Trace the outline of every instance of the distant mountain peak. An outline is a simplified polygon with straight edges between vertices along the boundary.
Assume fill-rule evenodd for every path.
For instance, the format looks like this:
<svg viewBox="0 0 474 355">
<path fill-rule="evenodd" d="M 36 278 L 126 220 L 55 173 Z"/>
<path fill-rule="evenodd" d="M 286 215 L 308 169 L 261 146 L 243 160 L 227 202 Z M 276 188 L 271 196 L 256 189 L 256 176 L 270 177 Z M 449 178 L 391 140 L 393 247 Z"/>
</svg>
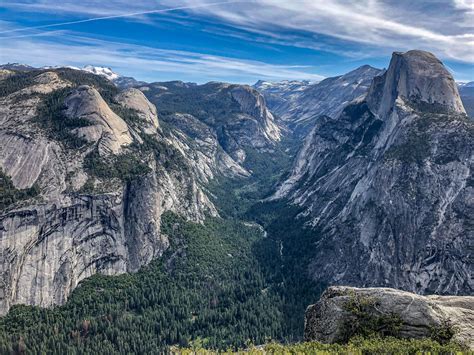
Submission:
<svg viewBox="0 0 474 355">
<path fill-rule="evenodd" d="M 82 68 L 82 70 L 98 75 L 103 76 L 112 81 L 117 79 L 121 76 L 120 75 L 116 73 L 109 67 L 95 66 L 91 65 L 87 65 Z"/>
<path fill-rule="evenodd" d="M 394 52 L 388 70 L 382 75 L 375 78 L 369 90 L 367 100 L 372 110 L 380 115 L 384 115 L 391 111 L 398 99 L 413 104 L 427 104 L 437 108 L 437 110 L 454 112 L 464 114 L 466 113 L 459 95 L 457 86 L 451 74 L 444 66 L 441 61 L 431 53 L 419 50 L 412 50 L 404 53 L 400 52 Z"/>
<path fill-rule="evenodd" d="M 0 69 L 13 70 L 20 70 L 18 71 L 26 70 L 30 70 L 35 68 L 26 64 L 20 63 L 14 62 L 16 63 L 9 63 L 0 65 Z"/>
</svg>

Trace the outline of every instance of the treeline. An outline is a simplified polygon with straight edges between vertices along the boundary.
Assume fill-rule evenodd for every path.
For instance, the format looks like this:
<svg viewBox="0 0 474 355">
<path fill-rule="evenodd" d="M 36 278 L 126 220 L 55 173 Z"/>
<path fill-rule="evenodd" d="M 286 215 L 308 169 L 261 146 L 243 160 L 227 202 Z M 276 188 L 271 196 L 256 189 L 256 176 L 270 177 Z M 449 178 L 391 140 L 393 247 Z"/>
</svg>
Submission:
<svg viewBox="0 0 474 355">
<path fill-rule="evenodd" d="M 33 185 L 32 187 L 25 189 L 18 189 L 14 186 L 12 181 L 10 177 L 5 174 L 0 167 L 0 211 L 15 203 L 19 201 L 25 200 L 37 196 L 39 192 L 37 185 Z"/>
<path fill-rule="evenodd" d="M 52 309 L 22 306 L 14 306 L 7 316 L 0 320 L 0 353 L 7 353 L 21 349 L 33 353 L 155 353 L 172 345 L 189 346 L 196 344 L 215 349 L 225 349 L 229 347 L 242 347 L 249 343 L 263 343 L 272 339 L 284 340 L 286 336 L 282 309 L 284 300 L 267 281 L 260 265 L 253 253 L 254 243 L 262 237 L 259 228 L 245 226 L 240 222 L 228 220 L 210 219 L 203 225 L 186 222 L 168 212 L 163 218 L 163 232 L 170 238 L 171 248 L 161 260 L 156 260 L 136 274 L 109 277 L 97 275 L 86 280 L 74 291 L 66 305 Z"/>
</svg>

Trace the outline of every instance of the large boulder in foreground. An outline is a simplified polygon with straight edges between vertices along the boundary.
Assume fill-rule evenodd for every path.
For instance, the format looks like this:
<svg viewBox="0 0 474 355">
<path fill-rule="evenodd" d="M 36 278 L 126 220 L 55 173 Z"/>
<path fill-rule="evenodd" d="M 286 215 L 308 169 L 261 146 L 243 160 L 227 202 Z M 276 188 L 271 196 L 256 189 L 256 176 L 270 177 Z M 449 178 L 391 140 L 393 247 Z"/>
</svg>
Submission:
<svg viewBox="0 0 474 355">
<path fill-rule="evenodd" d="M 342 286 L 334 286 L 327 289 L 317 303 L 308 307 L 305 317 L 305 340 L 327 343 L 345 342 L 352 335 L 375 331 L 381 334 L 398 336 L 405 338 L 432 338 L 439 341 L 447 341 L 452 340 L 460 342 L 474 349 L 474 296 L 421 296 L 416 294 L 389 288 L 358 288 Z"/>
</svg>

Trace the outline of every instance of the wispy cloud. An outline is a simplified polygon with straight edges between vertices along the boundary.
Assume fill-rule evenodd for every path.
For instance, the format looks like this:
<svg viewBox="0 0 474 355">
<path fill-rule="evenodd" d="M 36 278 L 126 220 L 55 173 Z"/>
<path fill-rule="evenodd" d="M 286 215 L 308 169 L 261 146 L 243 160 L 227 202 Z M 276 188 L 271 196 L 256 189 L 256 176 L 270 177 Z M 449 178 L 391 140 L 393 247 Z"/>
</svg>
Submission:
<svg viewBox="0 0 474 355">
<path fill-rule="evenodd" d="M 112 0 L 108 1 L 88 0 L 20 0 L 0 2 L 0 6 L 15 14 L 17 22 L 0 21 L 1 61 L 22 61 L 37 65 L 79 65 L 86 64 L 109 65 L 122 72 L 136 75 L 143 79 L 178 78 L 193 80 L 229 80 L 249 83 L 253 78 L 280 79 L 318 79 L 321 67 L 313 68 L 278 65 L 284 63 L 312 63 L 314 56 L 332 58 L 348 63 L 375 58 L 382 67 L 392 51 L 401 51 L 417 48 L 431 51 L 460 68 L 464 76 L 470 76 L 474 55 L 474 21 L 473 0 L 277 0 Z M 173 51 L 145 46 L 161 47 L 167 41 L 165 33 L 178 34 L 177 42 L 167 43 L 168 48 L 185 48 L 187 51 Z M 179 40 L 187 37 L 186 30 L 192 38 L 197 32 L 208 41 L 180 44 Z M 100 26 L 72 26 L 103 21 L 108 26 L 106 31 L 102 31 Z M 72 28 L 83 31 L 84 40 L 70 38 Z M 123 38 L 120 20 L 126 21 L 132 30 Z M 152 26 L 159 39 L 147 36 L 144 26 Z M 132 37 L 133 25 L 140 26 L 142 38 Z M 99 42 L 98 38 L 120 42 L 125 41 L 130 43 Z M 61 31 L 61 37 L 54 35 L 51 30 Z M 308 57 L 301 57 L 292 53 L 302 53 Z M 321 65 L 334 65 L 327 61 Z M 173 33 L 169 28 L 180 29 Z M 223 43 L 227 44 L 225 48 L 218 47 Z"/>
<path fill-rule="evenodd" d="M 157 9 L 144 11 L 120 13 L 112 15 L 88 18 L 79 20 L 60 22 L 36 26 L 23 27 L 0 31 L 0 34 L 15 32 L 50 28 L 55 27 L 61 27 L 76 24 L 99 21 L 123 18 L 128 18 L 154 14 L 159 14 L 176 11 L 188 10 L 192 10 L 221 5 L 226 5 L 234 3 L 241 3 L 245 1 L 236 0 L 234 1 L 224 1 L 208 3 L 203 3 L 199 4 L 165 8 L 163 9 Z M 43 9 L 51 9 L 48 7 L 43 7 Z M 63 5 L 60 9 L 64 9 Z"/>
<path fill-rule="evenodd" d="M 290 35 L 307 34 L 301 37 L 300 45 L 305 42 L 311 49 L 311 38 L 308 33 L 316 35 L 322 34 L 350 42 L 392 50 L 400 50 L 418 48 L 434 51 L 443 57 L 464 61 L 474 61 L 474 43 L 471 32 L 465 25 L 466 16 L 469 16 L 471 0 L 456 0 L 452 3 L 434 0 L 407 1 L 371 0 L 350 1 L 336 0 L 329 1 L 323 0 L 260 0 L 250 3 L 237 4 L 231 7 L 221 7 L 189 10 L 250 31 L 268 31 L 277 34 L 283 41 L 288 35 L 288 30 L 292 30 Z M 203 0 L 184 0 L 189 7 L 204 3 Z"/>
<path fill-rule="evenodd" d="M 68 37 L 68 43 L 59 43 L 49 40 L 33 40 L 21 37 L 0 53 L 0 62 L 16 62 L 20 61 L 34 66 L 55 65 L 63 65 L 82 66 L 86 64 L 109 66 L 118 72 L 133 75 L 140 79 L 149 81 L 173 79 L 192 80 L 204 77 L 208 80 L 227 80 L 232 77 L 234 82 L 250 83 L 262 77 L 271 80 L 294 79 L 302 79 L 319 80 L 323 77 L 312 72 L 312 68 L 304 66 L 288 66 L 271 64 L 259 61 L 245 60 L 194 52 L 160 49 L 144 46 L 97 40 L 69 34 L 61 33 L 62 38 Z"/>
</svg>

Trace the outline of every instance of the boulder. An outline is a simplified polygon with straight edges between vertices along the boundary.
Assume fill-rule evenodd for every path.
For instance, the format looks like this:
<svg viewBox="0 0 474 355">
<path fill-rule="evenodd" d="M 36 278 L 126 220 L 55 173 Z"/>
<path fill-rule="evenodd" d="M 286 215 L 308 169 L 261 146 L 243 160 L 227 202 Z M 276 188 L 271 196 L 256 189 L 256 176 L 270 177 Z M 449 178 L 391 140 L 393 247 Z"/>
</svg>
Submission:
<svg viewBox="0 0 474 355">
<path fill-rule="evenodd" d="M 430 338 L 439 339 L 453 332 L 452 340 L 462 343 L 474 350 L 474 296 L 423 296 L 408 292 L 389 288 L 360 288 L 341 286 L 328 287 L 317 303 L 308 307 L 305 316 L 305 327 L 304 336 L 306 341 L 317 341 L 325 343 L 335 343 L 347 341 L 348 333 L 362 320 L 372 320 L 380 332 L 387 334 L 387 323 L 396 324 L 395 335 L 404 338 Z"/>
</svg>

